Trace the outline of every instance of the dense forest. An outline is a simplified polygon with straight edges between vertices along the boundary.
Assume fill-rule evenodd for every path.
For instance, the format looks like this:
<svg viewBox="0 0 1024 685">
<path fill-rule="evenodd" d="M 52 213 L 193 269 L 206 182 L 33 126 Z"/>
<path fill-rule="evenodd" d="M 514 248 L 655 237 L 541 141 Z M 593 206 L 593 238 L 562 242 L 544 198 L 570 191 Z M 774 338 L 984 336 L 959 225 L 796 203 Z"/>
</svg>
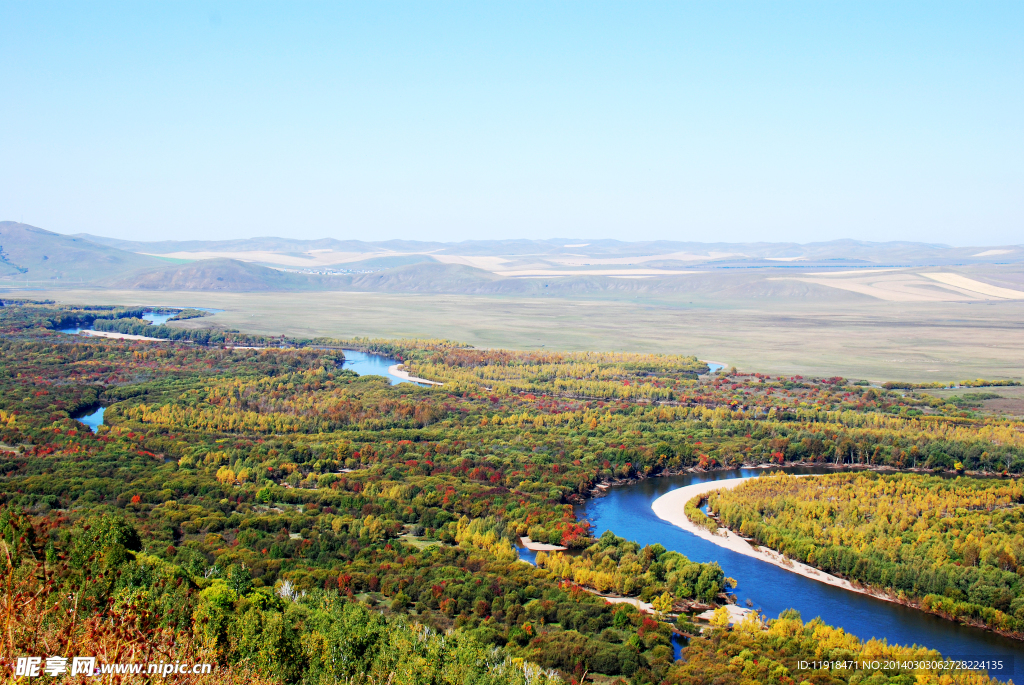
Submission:
<svg viewBox="0 0 1024 685">
<path fill-rule="evenodd" d="M 572 511 L 598 484 L 716 466 L 795 461 L 1019 471 L 1024 465 L 1024 443 L 1017 423 L 976 417 L 960 406 L 830 379 L 731 374 L 711 376 L 694 357 L 587 353 L 563 354 L 472 350 L 451 341 L 299 340 L 147 324 L 139 310 L 9 302 L 0 311 L 0 525 L 5 552 L 4 654 L 24 653 L 41 634 L 52 644 L 128 645 L 214 659 L 228 678 L 289 682 L 381 682 L 380 674 L 395 674 L 396 682 L 568 682 L 597 674 L 636 683 L 695 682 L 694 662 L 725 674 L 718 682 L 856 682 L 853 674 L 800 671 L 799 657 L 822 658 L 801 634 L 831 630 L 837 654 L 877 653 L 881 648 L 815 623 L 800 624 L 792 617 L 733 631 L 719 624 L 698 635 L 690 614 L 729 601 L 730 581 L 716 564 L 699 564 L 657 545 L 644 547 L 607 533 L 597 540 Z M 427 389 L 344 370 L 342 347 L 391 354 L 415 374 L 445 383 Z M 56 330 L 98 322 L 166 340 L 157 342 L 71 337 Z M 538 555 L 536 567 L 519 560 L 515 547 L 522 536 L 570 549 Z M 105 423 L 94 434 L 71 417 L 104 405 Z M 673 660 L 672 633 L 690 634 L 686 663 Z M 628 596 L 657 607 L 649 614 L 627 603 L 608 604 L 600 594 Z M 960 673 L 953 682 L 985 682 L 984 677 Z M 749 675 L 773 662 L 768 681 Z"/>
<path fill-rule="evenodd" d="M 972 619 L 998 630 L 1024 637 L 1024 485 L 1018 480 L 951 478 L 910 474 L 843 473 L 810 478 L 775 475 L 751 480 L 734 489 L 712 492 L 708 505 L 728 527 L 802 562 L 895 593 L 902 599 L 911 599 L 925 609 L 955 619 Z"/>
</svg>

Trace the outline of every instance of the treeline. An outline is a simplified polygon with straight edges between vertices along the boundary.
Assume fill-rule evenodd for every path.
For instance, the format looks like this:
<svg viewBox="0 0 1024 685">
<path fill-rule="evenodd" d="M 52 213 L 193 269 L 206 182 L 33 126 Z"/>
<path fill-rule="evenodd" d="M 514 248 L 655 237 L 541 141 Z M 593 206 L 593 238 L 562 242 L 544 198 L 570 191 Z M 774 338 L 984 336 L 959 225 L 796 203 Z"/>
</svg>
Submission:
<svg viewBox="0 0 1024 685">
<path fill-rule="evenodd" d="M 684 506 L 684 512 L 687 518 L 694 524 L 707 530 L 712 533 L 716 533 L 719 527 L 716 521 L 706 515 L 701 509 L 707 500 L 707 495 L 699 495 L 686 502 Z"/>
<path fill-rule="evenodd" d="M 944 659 L 938 652 L 919 646 L 892 645 L 882 640 L 862 640 L 842 630 L 826 625 L 818 618 L 804 624 L 798 611 L 786 610 L 777 619 L 768 621 L 754 613 L 731 629 L 726 629 L 727 616 L 719 614 L 701 638 L 692 640 L 683 652 L 684 659 L 676 664 L 663 682 L 667 685 L 706 685 L 710 683 L 763 684 L 826 683 L 830 685 L 881 684 L 906 685 L 981 685 L 997 682 L 982 673 L 938 667 Z M 824 661 L 833 667 L 813 668 Z M 1013 665 L 1004 661 L 1005 670 Z"/>
<path fill-rule="evenodd" d="M 1021 386 L 1021 382 L 1010 380 L 996 380 L 977 379 L 973 380 L 965 380 L 954 383 L 934 382 L 918 383 L 895 381 L 885 382 L 882 386 L 887 389 L 940 389 L 962 387 L 968 387 L 972 388 L 985 387 Z"/>
<path fill-rule="evenodd" d="M 630 399 L 667 400 L 676 398 L 682 382 L 695 380 L 699 375 L 708 371 L 707 365 L 692 356 L 588 352 L 568 353 L 546 352 L 517 352 L 497 350 L 448 349 L 428 356 L 418 355 L 406 362 L 406 367 L 416 376 L 445 382 L 457 391 L 483 389 L 501 395 L 516 393 L 550 393 L 567 396 Z"/>
<path fill-rule="evenodd" d="M 205 329 L 192 329 L 180 328 L 164 325 L 154 325 L 147 321 L 132 317 L 123 317 L 115 319 L 96 319 L 93 323 L 94 330 L 150 337 L 173 341 L 185 341 L 205 345 L 227 345 L 263 347 L 270 346 L 280 346 L 282 341 L 268 336 L 241 333 L 235 330 Z"/>
<path fill-rule="evenodd" d="M 169 321 L 186 320 L 211 316 L 211 312 L 204 310 L 191 308 L 187 308 L 177 312 Z"/>
<path fill-rule="evenodd" d="M 55 330 L 69 328 L 83 328 L 88 327 L 99 321 L 107 322 L 125 318 L 138 319 L 146 312 L 146 308 L 96 307 L 83 308 L 67 307 L 59 307 L 56 313 L 52 314 L 44 320 L 45 327 Z M 28 314 L 34 313 L 32 309 L 27 309 L 22 312 Z"/>
<path fill-rule="evenodd" d="M 753 479 L 736 488 L 711 494 L 708 503 L 726 526 L 802 562 L 902 596 L 951 619 L 977 621 L 993 629 L 1024 636 L 1024 485 L 1019 481 L 962 478 L 950 479 L 914 474 L 835 474 L 805 478 L 777 475 Z"/>
<path fill-rule="evenodd" d="M 662 598 L 669 610 L 677 604 L 679 599 L 695 599 L 707 603 L 715 602 L 727 587 L 727 580 L 720 566 L 714 562 L 707 564 L 692 562 L 678 552 L 668 551 L 659 544 L 641 548 L 637 543 L 618 538 L 610 531 L 606 531 L 596 542 L 578 555 L 539 552 L 537 556 L 537 565 L 548 570 L 552 575 L 604 593 L 612 592 L 625 596 L 637 596 L 647 602 Z"/>
</svg>

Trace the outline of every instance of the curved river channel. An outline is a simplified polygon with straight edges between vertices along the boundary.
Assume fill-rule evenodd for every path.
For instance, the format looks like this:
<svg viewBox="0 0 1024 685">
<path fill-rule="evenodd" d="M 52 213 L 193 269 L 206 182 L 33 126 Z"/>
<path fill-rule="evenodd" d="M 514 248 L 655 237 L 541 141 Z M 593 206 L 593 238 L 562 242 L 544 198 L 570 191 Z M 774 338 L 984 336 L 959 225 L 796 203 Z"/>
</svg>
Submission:
<svg viewBox="0 0 1024 685">
<path fill-rule="evenodd" d="M 577 516 L 593 523 L 595 537 L 609 529 L 621 537 L 645 545 L 657 543 L 699 562 L 718 561 L 727 575 L 739 581 L 735 593 L 741 606 L 749 600 L 767 616 L 773 618 L 787 608 L 797 609 L 805 621 L 817 617 L 863 639 L 884 638 L 890 643 L 922 645 L 940 651 L 946 658 L 1003 659 L 1007 669 L 989 672 L 992 677 L 1024 684 L 1024 643 L 976 628 L 963 625 L 920 611 L 828 585 L 796 574 L 754 558 L 739 554 L 713 544 L 658 518 L 650 508 L 654 500 L 676 488 L 696 483 L 761 475 L 766 469 L 739 470 L 654 478 L 611 488 L 606 496 L 590 500 L 576 509 Z M 833 470 L 813 467 L 792 467 L 781 470 L 793 473 L 825 473 Z"/>
</svg>

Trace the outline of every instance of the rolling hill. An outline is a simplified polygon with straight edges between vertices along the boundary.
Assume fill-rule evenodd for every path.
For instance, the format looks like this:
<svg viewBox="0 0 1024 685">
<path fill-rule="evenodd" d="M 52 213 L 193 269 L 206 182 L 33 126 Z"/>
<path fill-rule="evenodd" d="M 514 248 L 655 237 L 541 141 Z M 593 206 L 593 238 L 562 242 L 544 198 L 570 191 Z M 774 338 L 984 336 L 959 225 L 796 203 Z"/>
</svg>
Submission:
<svg viewBox="0 0 1024 685">
<path fill-rule="evenodd" d="M 151 291 L 297 292 L 330 291 L 579 298 L 633 301 L 646 299 L 687 303 L 692 300 L 846 302 L 870 299 L 888 301 L 991 301 L 1024 299 L 1019 273 L 1024 257 L 1024 247 L 974 248 L 903 242 L 875 243 L 845 240 L 807 244 L 765 243 L 626 242 L 611 240 L 500 240 L 447 243 L 416 241 L 299 240 L 273 237 L 220 241 L 126 241 L 89 235 L 66 236 L 10 221 L 0 223 L 0 286 L 37 288 L 82 286 Z"/>
<path fill-rule="evenodd" d="M 344 263 L 381 256 L 429 255 L 442 262 L 459 257 L 497 257 L 508 263 L 540 262 L 559 265 L 660 265 L 666 268 L 685 266 L 731 268 L 820 266 L 825 267 L 948 265 L 1017 263 L 1024 262 L 1024 245 L 989 247 L 959 247 L 937 244 L 896 241 L 880 243 L 845 239 L 812 243 L 704 243 L 689 241 L 644 241 L 594 240 L 571 238 L 540 240 L 476 240 L 453 243 L 403 240 L 373 241 L 324 239 L 306 240 L 273 237 L 212 241 L 129 241 L 79 233 L 75 237 L 123 250 L 148 254 L 177 256 L 217 253 L 240 256 L 244 261 L 273 262 L 274 256 L 294 258 L 276 263 L 295 267 L 294 257 L 303 257 L 319 265 Z"/>
<path fill-rule="evenodd" d="M 105 282 L 111 288 L 137 290 L 215 291 L 251 292 L 310 290 L 326 289 L 330 284 L 326 277 L 291 273 L 230 259 L 209 259 L 182 265 L 168 266 L 159 269 L 137 272 L 129 276 Z"/>
<path fill-rule="evenodd" d="M 63 235 L 32 226 L 4 220 L 0 225 L 0 284 L 51 287 L 90 284 L 113 275 L 126 275 L 134 271 L 157 268 L 167 264 L 165 260 L 100 244 L 78 237 Z"/>
</svg>

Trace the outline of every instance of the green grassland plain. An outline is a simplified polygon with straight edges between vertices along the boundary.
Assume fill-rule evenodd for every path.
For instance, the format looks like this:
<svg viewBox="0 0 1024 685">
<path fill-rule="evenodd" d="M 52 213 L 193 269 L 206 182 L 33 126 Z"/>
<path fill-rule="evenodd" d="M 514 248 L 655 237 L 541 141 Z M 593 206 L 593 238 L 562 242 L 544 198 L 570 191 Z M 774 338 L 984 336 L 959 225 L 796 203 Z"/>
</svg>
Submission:
<svg viewBox="0 0 1024 685">
<path fill-rule="evenodd" d="M 168 292 L 87 289 L 7 292 L 4 297 L 50 298 L 62 303 L 208 307 L 226 310 L 209 318 L 178 324 L 197 327 L 218 326 L 272 335 L 354 337 L 445 337 L 485 348 L 624 351 L 692 354 L 744 370 L 786 374 L 835 375 L 871 380 L 944 381 L 983 378 L 1020 380 L 1024 375 L 1024 301 L 954 302 L 891 302 L 856 296 L 809 300 L 783 297 L 722 299 L 697 293 L 678 298 L 622 297 L 607 299 L 338 292 L 282 293 Z"/>
</svg>

